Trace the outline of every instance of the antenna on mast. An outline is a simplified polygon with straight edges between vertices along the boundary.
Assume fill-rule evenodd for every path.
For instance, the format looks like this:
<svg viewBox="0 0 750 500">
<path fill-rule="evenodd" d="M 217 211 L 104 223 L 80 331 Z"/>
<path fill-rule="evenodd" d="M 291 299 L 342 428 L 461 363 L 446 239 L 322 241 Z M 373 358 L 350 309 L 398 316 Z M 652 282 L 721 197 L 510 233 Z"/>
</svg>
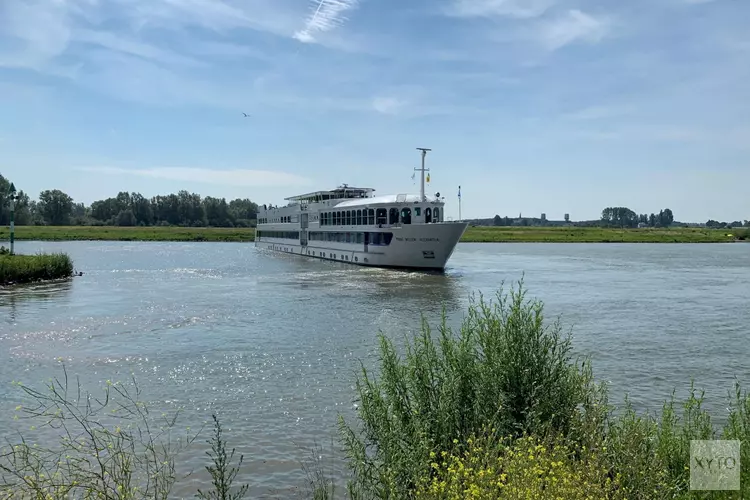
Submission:
<svg viewBox="0 0 750 500">
<path fill-rule="evenodd" d="M 416 168 L 413 170 L 421 172 L 420 197 L 421 201 L 424 202 L 426 201 L 425 192 L 425 171 L 429 171 L 429 169 L 425 169 L 425 157 L 428 151 L 432 150 L 428 148 L 415 148 L 421 151 L 422 161 L 420 170 Z"/>
</svg>

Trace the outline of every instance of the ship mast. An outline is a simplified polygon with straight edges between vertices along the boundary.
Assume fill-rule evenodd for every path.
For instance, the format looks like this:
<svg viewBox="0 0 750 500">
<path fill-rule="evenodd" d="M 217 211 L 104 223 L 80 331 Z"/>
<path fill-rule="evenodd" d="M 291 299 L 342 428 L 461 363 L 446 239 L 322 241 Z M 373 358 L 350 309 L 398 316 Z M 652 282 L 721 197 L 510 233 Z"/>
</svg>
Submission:
<svg viewBox="0 0 750 500">
<path fill-rule="evenodd" d="M 417 168 L 413 169 L 416 171 L 420 171 L 421 173 L 420 195 L 420 199 L 422 202 L 426 202 L 425 191 L 425 171 L 429 171 L 429 169 L 425 169 L 425 157 L 428 151 L 432 150 L 428 148 L 415 148 L 421 151 L 422 160 L 421 164 L 421 168 L 417 169 Z"/>
</svg>

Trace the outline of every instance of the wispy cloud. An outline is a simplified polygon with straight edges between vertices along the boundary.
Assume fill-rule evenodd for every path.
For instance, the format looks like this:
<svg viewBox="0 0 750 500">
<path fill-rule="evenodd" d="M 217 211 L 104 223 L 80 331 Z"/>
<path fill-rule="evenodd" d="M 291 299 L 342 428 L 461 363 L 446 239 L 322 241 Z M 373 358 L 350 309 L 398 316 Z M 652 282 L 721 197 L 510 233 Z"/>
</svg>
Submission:
<svg viewBox="0 0 750 500">
<path fill-rule="evenodd" d="M 141 58 L 153 60 L 162 63 L 176 65 L 197 66 L 205 66 L 206 64 L 193 58 L 181 55 L 172 51 L 159 48 L 153 45 L 135 40 L 108 32 L 85 29 L 81 29 L 76 31 L 73 37 L 74 42 L 89 44 L 114 51 L 136 56 Z"/>
<path fill-rule="evenodd" d="M 344 13 L 357 7 L 359 0 L 314 0 L 311 14 L 310 14 L 305 23 L 304 28 L 294 33 L 294 38 L 304 43 L 310 43 L 315 41 L 314 35 L 319 32 L 327 32 L 341 25 L 346 19 Z"/>
<path fill-rule="evenodd" d="M 71 34 L 71 30 L 67 19 L 68 15 L 67 4 L 63 2 L 52 2 L 32 0 L 4 0 L 0 5 L 0 41 L 4 36 L 16 42 L 9 49 L 0 44 L 0 67 L 25 67 L 37 69 L 44 65 L 46 61 L 64 52 L 68 44 Z"/>
<path fill-rule="evenodd" d="M 577 121 L 582 121 L 595 120 L 628 114 L 632 111 L 629 107 L 619 106 L 590 106 L 571 112 L 562 115 L 562 119 Z"/>
<path fill-rule="evenodd" d="M 175 167 L 163 167 L 144 169 L 131 169 L 101 166 L 102 167 L 80 167 L 75 170 L 111 175 L 127 175 L 186 182 L 241 187 L 303 186 L 311 183 L 310 179 L 293 174 L 277 171 L 242 169 L 217 170 L 205 168 Z"/>
<path fill-rule="evenodd" d="M 573 8 L 563 15 L 551 20 L 540 23 L 537 34 L 543 46 L 550 50 L 556 50 L 575 42 L 596 43 L 606 36 L 610 27 L 610 21 L 605 18 L 597 18 Z"/>
<path fill-rule="evenodd" d="M 454 0 L 446 10 L 447 14 L 459 17 L 483 17 L 502 16 L 516 18 L 534 18 L 542 15 L 555 3 L 554 0 Z"/>
<path fill-rule="evenodd" d="M 384 114 L 397 114 L 406 104 L 406 102 L 398 98 L 392 97 L 378 97 L 372 100 L 372 108 L 379 113 Z"/>
</svg>

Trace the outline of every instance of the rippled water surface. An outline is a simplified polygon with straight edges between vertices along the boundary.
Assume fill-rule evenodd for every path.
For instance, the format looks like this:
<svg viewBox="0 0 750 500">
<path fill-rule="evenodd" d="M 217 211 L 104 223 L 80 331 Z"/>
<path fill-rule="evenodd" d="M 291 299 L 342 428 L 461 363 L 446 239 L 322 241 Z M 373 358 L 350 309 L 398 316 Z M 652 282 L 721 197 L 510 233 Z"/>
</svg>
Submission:
<svg viewBox="0 0 750 500">
<path fill-rule="evenodd" d="M 153 409 L 184 408 L 180 423 L 197 427 L 216 411 L 225 426 L 225 434 L 246 460 L 239 479 L 250 482 L 253 497 L 269 495 L 286 497 L 304 482 L 300 462 L 311 456 L 310 448 L 318 442 L 329 456 L 337 415 L 352 416 L 354 374 L 360 360 L 374 364 L 377 330 L 398 337 L 419 327 L 421 312 L 437 321 L 444 306 L 453 325 L 460 322 L 472 291 L 492 295 L 504 279 L 507 284 L 524 276 L 529 294 L 543 300 L 548 317 L 562 315 L 563 324 L 573 328 L 575 351 L 592 356 L 597 376 L 611 383 L 612 402 L 620 402 L 626 390 L 638 408 L 658 409 L 674 388 L 682 395 L 692 378 L 707 391 L 708 403 L 720 415 L 734 378 L 750 381 L 750 245 L 564 244 L 459 244 L 445 274 L 427 274 L 363 268 L 258 251 L 250 244 L 210 243 L 20 242 L 18 252 L 62 250 L 68 252 L 84 275 L 69 282 L 0 290 L 0 416 L 0 433 L 5 436 L 16 424 L 11 417 L 21 395 L 10 383 L 14 379 L 36 387 L 62 372 L 56 359 L 62 356 L 69 371 L 80 376 L 84 387 L 96 392 L 106 380 L 126 380 L 133 372 Z M 180 474 L 194 472 L 175 486 L 175 497 L 191 497 L 206 480 L 204 434 L 180 460 Z"/>
</svg>

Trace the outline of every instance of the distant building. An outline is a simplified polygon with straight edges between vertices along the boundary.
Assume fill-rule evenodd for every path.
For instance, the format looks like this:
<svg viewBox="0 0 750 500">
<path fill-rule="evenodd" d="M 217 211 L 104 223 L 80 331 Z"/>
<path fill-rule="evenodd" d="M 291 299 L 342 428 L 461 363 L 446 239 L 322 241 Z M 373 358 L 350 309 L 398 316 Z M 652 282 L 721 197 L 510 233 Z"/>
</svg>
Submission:
<svg viewBox="0 0 750 500">
<path fill-rule="evenodd" d="M 542 222 L 546 222 L 547 218 L 546 220 L 546 213 L 542 213 L 541 216 L 541 220 Z"/>
<path fill-rule="evenodd" d="M 564 219 L 566 223 L 569 222 L 570 222 L 570 217 L 568 213 L 564 214 Z"/>
</svg>

